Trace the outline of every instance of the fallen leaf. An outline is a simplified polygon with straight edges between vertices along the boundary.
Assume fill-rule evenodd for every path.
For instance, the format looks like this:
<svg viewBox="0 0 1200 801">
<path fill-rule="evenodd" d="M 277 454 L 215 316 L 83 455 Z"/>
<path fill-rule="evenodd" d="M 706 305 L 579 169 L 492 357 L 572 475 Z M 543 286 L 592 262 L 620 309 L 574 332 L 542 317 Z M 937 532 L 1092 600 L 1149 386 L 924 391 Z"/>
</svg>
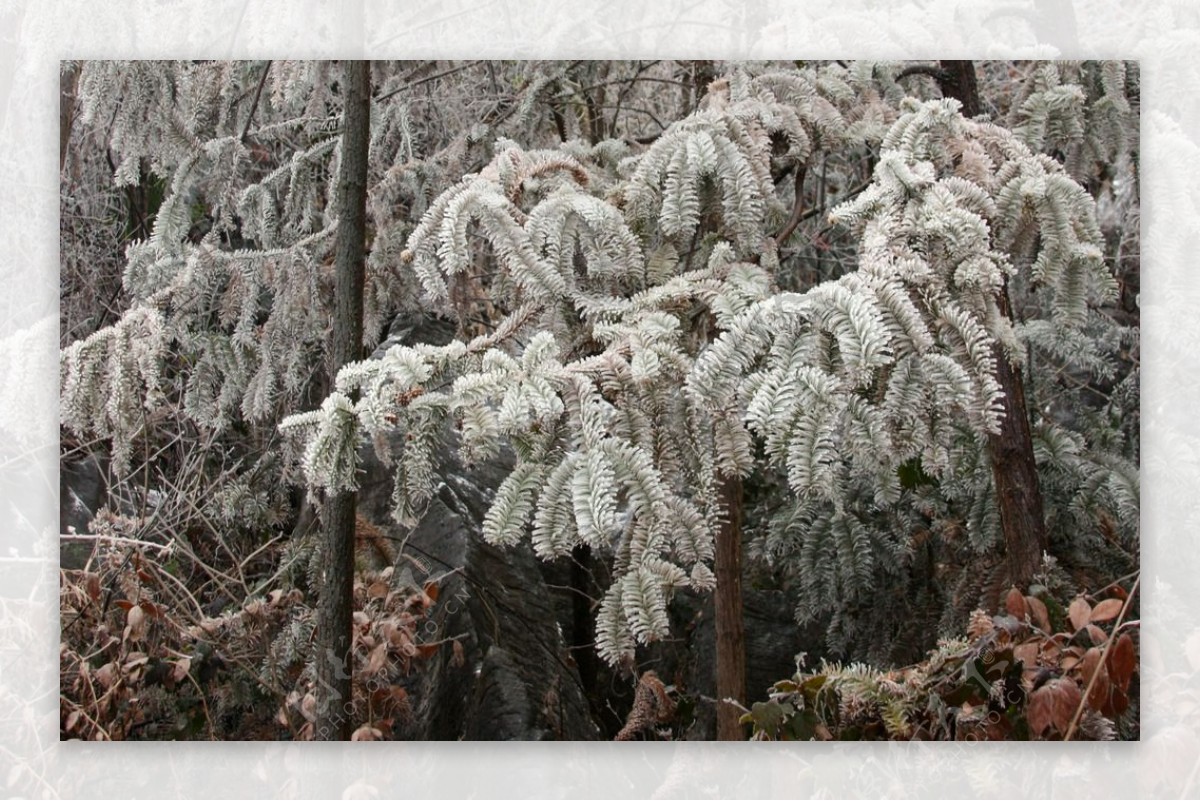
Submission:
<svg viewBox="0 0 1200 801">
<path fill-rule="evenodd" d="M 94 674 L 97 680 L 106 690 L 112 687 L 118 675 L 117 669 L 115 663 L 109 662 L 96 670 Z"/>
<path fill-rule="evenodd" d="M 1060 734 L 1066 734 L 1071 721 L 1082 701 L 1082 694 L 1074 681 L 1069 679 L 1061 678 L 1047 683 L 1046 687 L 1050 688 L 1053 701 L 1051 715 L 1053 724 Z"/>
<path fill-rule="evenodd" d="M 1022 621 L 1026 619 L 1028 613 L 1028 609 L 1023 595 L 1015 586 L 1008 591 L 1005 601 L 1005 607 L 1008 613 L 1018 620 Z"/>
<path fill-rule="evenodd" d="M 307 693 L 304 697 L 300 705 L 300 712 L 308 722 L 315 722 L 317 717 L 316 710 L 317 705 L 315 696 L 311 693 Z"/>
<path fill-rule="evenodd" d="M 1100 665 L 1094 681 L 1087 696 L 1087 702 L 1089 706 L 1104 713 L 1110 706 L 1111 685 L 1104 666 Z"/>
<path fill-rule="evenodd" d="M 1053 694 L 1049 685 L 1043 685 L 1030 695 L 1026 710 L 1026 718 L 1030 728 L 1031 735 L 1036 738 L 1042 737 L 1044 732 L 1052 724 Z"/>
<path fill-rule="evenodd" d="M 386 643 L 381 643 L 371 651 L 365 671 L 369 675 L 373 675 L 379 672 L 387 662 L 388 650 Z"/>
<path fill-rule="evenodd" d="M 1107 622 L 1116 618 L 1123 607 L 1123 602 L 1116 599 L 1107 599 L 1097 604 L 1092 610 L 1089 618 L 1091 623 Z"/>
<path fill-rule="evenodd" d="M 351 737 L 351 741 L 368 741 L 381 740 L 383 735 L 379 729 L 375 728 L 369 724 L 364 724 L 357 729 L 353 733 Z"/>
<path fill-rule="evenodd" d="M 147 618 L 145 613 L 140 606 L 131 606 L 127 613 L 127 625 L 124 631 L 123 639 L 133 642 L 139 642 L 144 638 Z"/>
<path fill-rule="evenodd" d="M 427 582 L 424 587 L 423 590 L 426 596 L 428 596 L 430 603 L 436 602 L 439 594 L 439 587 L 437 583 L 433 582 Z"/>
<path fill-rule="evenodd" d="M 1091 608 L 1087 601 L 1081 596 L 1077 596 L 1070 604 L 1068 610 L 1068 615 L 1074 631 L 1077 631 L 1085 626 L 1089 622 L 1091 613 Z"/>
<path fill-rule="evenodd" d="M 1090 638 L 1093 645 L 1098 645 L 1102 644 L 1108 639 L 1108 635 L 1097 625 L 1090 623 L 1086 626 L 1086 630 Z"/>
<path fill-rule="evenodd" d="M 1037 663 L 1037 658 L 1040 649 L 1038 643 L 1034 642 L 1027 642 L 1014 647 L 1013 652 L 1014 658 L 1018 659 L 1027 667 L 1035 666 Z"/>
<path fill-rule="evenodd" d="M 1046 633 L 1050 633 L 1051 629 L 1050 621 L 1047 607 L 1040 599 L 1033 596 L 1026 596 L 1024 600 L 1029 609 L 1030 617 L 1032 623 Z"/>
<path fill-rule="evenodd" d="M 1128 690 L 1130 680 L 1137 666 L 1137 653 L 1131 637 L 1127 632 L 1120 635 L 1110 648 L 1108 659 L 1108 668 L 1110 675 L 1115 683 L 1123 692 Z"/>
<path fill-rule="evenodd" d="M 368 587 L 367 592 L 368 598 L 372 599 L 385 598 L 389 592 L 389 587 L 387 583 L 383 581 L 375 581 Z"/>
<path fill-rule="evenodd" d="M 1090 681 L 1101 661 L 1101 649 L 1096 647 L 1087 649 L 1080 664 L 1080 675 L 1085 685 Z"/>
<path fill-rule="evenodd" d="M 85 580 L 86 591 L 89 598 L 94 601 L 98 601 L 101 595 L 101 585 L 99 575 L 92 573 L 88 573 Z"/>
</svg>

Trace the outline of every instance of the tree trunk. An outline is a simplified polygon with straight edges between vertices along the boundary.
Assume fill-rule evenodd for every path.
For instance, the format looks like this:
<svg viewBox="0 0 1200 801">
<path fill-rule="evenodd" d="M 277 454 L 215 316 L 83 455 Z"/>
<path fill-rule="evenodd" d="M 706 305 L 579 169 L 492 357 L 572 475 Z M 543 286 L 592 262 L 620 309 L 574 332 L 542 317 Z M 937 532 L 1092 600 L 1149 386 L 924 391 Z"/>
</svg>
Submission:
<svg viewBox="0 0 1200 801">
<path fill-rule="evenodd" d="M 996 377 L 1003 392 L 1003 418 L 999 433 L 988 436 L 999 515 L 1006 551 L 1007 580 L 1023 589 L 1040 566 L 1046 539 L 1043 508 L 1021 371 L 1009 361 L 1001 346 L 997 344 L 994 348 L 997 370 Z M 962 104 L 962 113 L 969 118 L 982 113 L 973 63 L 969 61 L 942 61 L 939 82 L 944 96 L 957 98 Z M 1011 305 L 1006 284 L 1001 290 L 998 299 L 1001 314 L 1012 320 Z"/>
<path fill-rule="evenodd" d="M 334 373 L 344 365 L 360 359 L 363 339 L 363 309 L 366 183 L 369 142 L 370 62 L 349 60 L 345 65 L 343 88 L 345 95 L 344 127 L 337 194 L 339 222 L 335 250 L 335 313 L 332 349 L 332 369 Z M 324 539 L 322 553 L 323 578 L 317 616 L 317 718 L 314 731 L 316 740 L 348 740 L 352 731 L 351 661 L 355 510 L 356 493 L 337 493 L 326 500 L 323 518 Z"/>
<path fill-rule="evenodd" d="M 716 586 L 714 594 L 716 646 L 717 740 L 744 740 L 745 735 L 739 719 L 743 713 L 738 707 L 724 701 L 731 698 L 744 707 L 746 701 L 745 642 L 741 560 L 742 550 L 742 483 L 739 477 L 724 479 L 721 489 L 725 518 L 717 533 L 715 548 L 715 568 Z"/>
</svg>

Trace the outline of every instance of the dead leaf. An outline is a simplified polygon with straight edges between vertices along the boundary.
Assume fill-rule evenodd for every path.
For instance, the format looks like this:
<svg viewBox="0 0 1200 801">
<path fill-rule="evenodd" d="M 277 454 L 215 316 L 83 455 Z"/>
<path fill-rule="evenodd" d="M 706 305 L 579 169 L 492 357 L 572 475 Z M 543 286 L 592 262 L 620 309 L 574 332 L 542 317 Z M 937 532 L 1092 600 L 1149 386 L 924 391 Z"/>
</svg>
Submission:
<svg viewBox="0 0 1200 801">
<path fill-rule="evenodd" d="M 76 709 L 68 715 L 64 725 L 64 731 L 69 733 L 74 730 L 75 727 L 82 714 L 82 710 Z"/>
<path fill-rule="evenodd" d="M 1127 632 L 1120 635 L 1110 648 L 1108 659 L 1108 668 L 1110 675 L 1115 683 L 1123 692 L 1128 690 L 1130 680 L 1137 666 L 1137 654 L 1131 637 Z"/>
<path fill-rule="evenodd" d="M 1123 602 L 1119 600 L 1110 598 L 1100 602 L 1092 610 L 1089 618 L 1091 623 L 1107 622 L 1116 618 L 1123 607 Z"/>
<path fill-rule="evenodd" d="M 374 599 L 385 598 L 389 592 L 389 587 L 387 583 L 383 581 L 375 581 L 367 588 L 367 595 L 369 599 Z"/>
<path fill-rule="evenodd" d="M 1030 617 L 1032 623 L 1046 633 L 1050 633 L 1051 627 L 1047 606 L 1040 599 L 1033 596 L 1026 596 L 1024 600 L 1029 609 Z"/>
<path fill-rule="evenodd" d="M 1027 667 L 1036 666 L 1040 648 L 1038 642 L 1026 642 L 1014 647 L 1013 652 L 1014 657 L 1019 660 Z"/>
<path fill-rule="evenodd" d="M 1071 721 L 1082 701 L 1082 694 L 1074 681 L 1070 679 L 1060 678 L 1048 682 L 1046 686 L 1051 689 L 1053 701 L 1051 715 L 1053 724 L 1060 734 L 1066 734 Z"/>
<path fill-rule="evenodd" d="M 1086 626 L 1086 630 L 1090 638 L 1093 645 L 1098 645 L 1102 644 L 1108 639 L 1108 635 L 1097 625 L 1090 623 Z"/>
<path fill-rule="evenodd" d="M 1005 607 L 1008 613 L 1020 621 L 1025 620 L 1028 613 L 1028 609 L 1023 595 L 1015 586 L 1008 591 L 1005 601 Z"/>
<path fill-rule="evenodd" d="M 351 741 L 368 741 L 381 740 L 383 736 L 381 731 L 368 723 L 361 726 L 352 734 Z"/>
<path fill-rule="evenodd" d="M 317 717 L 316 708 L 317 704 L 315 696 L 311 693 L 307 693 L 304 697 L 300 705 L 300 712 L 308 722 L 315 722 Z"/>
<path fill-rule="evenodd" d="M 1085 626 L 1089 622 L 1091 614 L 1091 608 L 1087 601 L 1081 596 L 1077 596 L 1070 604 L 1068 610 L 1068 615 L 1074 631 L 1077 631 Z"/>
<path fill-rule="evenodd" d="M 98 601 L 101 595 L 101 587 L 100 578 L 97 574 L 91 573 L 87 573 L 85 580 L 85 586 L 88 597 L 93 601 Z"/>
<path fill-rule="evenodd" d="M 144 638 L 147 618 L 145 613 L 140 606 L 131 606 L 127 613 L 127 625 L 124 630 L 123 639 L 133 642 L 139 642 Z"/>
<path fill-rule="evenodd" d="M 371 651 L 365 671 L 367 675 L 373 675 L 379 672 L 383 668 L 387 661 L 388 655 L 387 643 L 381 643 Z"/>
<path fill-rule="evenodd" d="M 1090 681 L 1101 661 L 1101 649 L 1096 647 L 1087 649 L 1080 664 L 1080 675 L 1085 685 Z"/>
<path fill-rule="evenodd" d="M 1053 694 L 1048 685 L 1043 685 L 1030 695 L 1026 710 L 1026 718 L 1030 728 L 1031 735 L 1036 738 L 1042 737 L 1044 732 L 1052 724 Z"/>
<path fill-rule="evenodd" d="M 130 610 L 134 605 L 133 603 L 125 599 L 116 599 L 113 603 L 118 607 L 126 611 Z"/>
<path fill-rule="evenodd" d="M 1104 665 L 1100 665 L 1094 681 L 1087 696 L 1087 703 L 1091 708 L 1103 712 L 1110 707 L 1111 684 Z"/>
<path fill-rule="evenodd" d="M 117 669 L 115 663 L 109 662 L 96 670 L 94 674 L 97 680 L 106 690 L 112 687 L 118 675 Z"/>
<path fill-rule="evenodd" d="M 176 683 L 181 682 L 185 679 L 190 672 L 191 661 L 191 657 L 184 657 L 173 662 L 173 668 L 172 675 L 173 679 Z"/>
</svg>

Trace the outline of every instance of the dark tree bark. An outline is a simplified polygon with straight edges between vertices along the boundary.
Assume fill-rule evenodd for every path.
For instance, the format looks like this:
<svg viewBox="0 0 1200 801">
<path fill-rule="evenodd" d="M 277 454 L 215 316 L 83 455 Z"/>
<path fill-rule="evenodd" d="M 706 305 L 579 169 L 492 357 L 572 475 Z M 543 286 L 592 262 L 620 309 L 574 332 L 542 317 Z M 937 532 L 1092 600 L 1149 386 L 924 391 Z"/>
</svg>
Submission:
<svg viewBox="0 0 1200 801">
<path fill-rule="evenodd" d="M 745 636 L 742 585 L 742 520 L 743 492 L 740 477 L 724 479 L 721 490 L 725 516 L 717 533 L 715 547 L 715 571 L 716 585 L 714 596 L 716 641 L 717 740 L 744 740 L 745 735 L 739 719 L 743 713 L 738 707 L 724 701 L 731 698 L 744 707 L 746 698 Z"/>
<path fill-rule="evenodd" d="M 335 252 L 335 315 L 332 348 L 332 371 L 361 358 L 363 335 L 363 311 L 366 183 L 369 142 L 370 62 L 347 61 L 344 74 L 345 109 L 341 160 L 337 191 L 339 220 Z M 346 492 L 327 497 L 323 517 L 323 578 L 317 616 L 317 717 L 314 738 L 322 740 L 347 740 L 351 734 L 351 675 L 352 605 L 356 493 Z"/>
<path fill-rule="evenodd" d="M 997 344 L 994 349 L 997 366 L 997 379 L 1003 391 L 1003 418 L 999 433 L 988 436 L 999 516 L 1005 544 L 1008 581 L 1024 589 L 1039 566 L 1046 543 L 1043 505 L 1032 442 L 1029 416 L 1021 371 L 1010 362 L 1002 347 Z M 973 62 L 967 61 L 942 61 L 938 79 L 944 96 L 957 98 L 962 104 L 962 113 L 969 118 L 982 113 Z M 1001 289 L 998 299 L 1000 310 L 1006 318 L 1013 319 L 1007 284 Z"/>
</svg>

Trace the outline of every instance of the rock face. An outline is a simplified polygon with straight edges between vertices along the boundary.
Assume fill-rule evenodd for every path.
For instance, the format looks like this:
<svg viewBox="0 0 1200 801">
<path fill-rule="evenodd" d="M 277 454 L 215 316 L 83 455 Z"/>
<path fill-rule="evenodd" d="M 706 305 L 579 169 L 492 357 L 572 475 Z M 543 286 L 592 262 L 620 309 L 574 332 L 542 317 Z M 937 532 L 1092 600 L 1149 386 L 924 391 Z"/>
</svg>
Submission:
<svg viewBox="0 0 1200 801">
<path fill-rule="evenodd" d="M 493 489 L 503 477 L 505 471 L 496 465 L 467 472 L 447 449 L 444 482 L 407 540 L 400 568 L 442 577 L 438 598 L 421 638 L 427 642 L 456 638 L 461 648 L 459 659 L 448 642 L 430 659 L 423 661 L 408 690 L 414 713 L 401 734 L 408 739 L 470 739 L 489 740 L 598 739 L 600 730 L 592 721 L 577 669 L 573 665 L 555 613 L 554 601 L 529 546 L 500 550 L 483 541 L 479 532 Z M 359 512 L 387 530 L 391 501 L 391 471 L 364 454 L 366 479 L 359 493 Z"/>
</svg>

